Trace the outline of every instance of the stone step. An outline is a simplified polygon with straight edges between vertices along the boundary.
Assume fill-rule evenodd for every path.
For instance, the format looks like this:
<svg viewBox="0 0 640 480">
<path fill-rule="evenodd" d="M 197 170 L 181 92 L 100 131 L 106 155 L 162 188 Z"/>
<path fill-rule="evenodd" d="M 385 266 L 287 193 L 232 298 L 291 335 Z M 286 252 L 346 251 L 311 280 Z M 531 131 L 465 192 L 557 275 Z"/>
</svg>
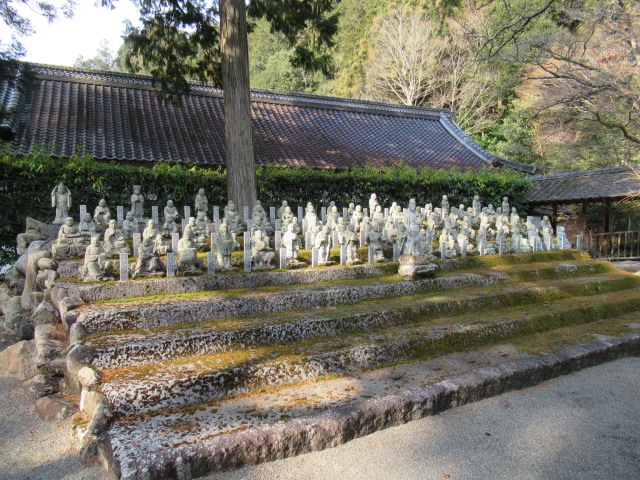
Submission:
<svg viewBox="0 0 640 480">
<path fill-rule="evenodd" d="M 398 276 L 335 282 L 310 286 L 268 287 L 257 289 L 227 291 L 223 293 L 204 292 L 195 294 L 158 297 L 122 302 L 107 302 L 81 306 L 66 313 L 64 319 L 67 329 L 76 322 L 82 325 L 89 334 L 126 330 L 143 329 L 192 323 L 201 321 L 323 307 L 354 304 L 370 300 L 428 293 L 477 286 L 495 285 L 511 281 L 557 279 L 614 270 L 609 263 L 603 262 L 552 262 L 548 263 L 518 265 L 508 269 L 476 273 L 460 273 L 446 274 L 433 278 L 415 281 L 404 281 Z"/>
<path fill-rule="evenodd" d="M 294 343 L 286 346 L 257 348 L 184 358 L 152 364 L 103 370 L 103 382 L 101 390 L 117 414 L 131 414 L 192 404 L 256 390 L 265 387 L 309 380 L 324 376 L 373 368 L 395 362 L 410 361 L 501 341 L 523 334 L 552 329 L 563 325 L 584 323 L 640 310 L 640 290 L 636 289 L 605 294 L 561 299 L 549 304 L 493 309 L 489 312 L 468 314 L 452 318 L 433 320 L 356 335 L 343 335 Z"/>
<path fill-rule="evenodd" d="M 287 386 L 205 404 L 122 418 L 116 421 L 100 446 L 106 467 L 114 477 L 130 480 L 192 478 L 338 445 L 361 436 L 466 403 L 496 395 L 515 388 L 530 387 L 550 378 L 608 360 L 639 353 L 640 335 L 637 330 L 618 338 L 597 336 L 600 340 L 577 344 L 595 338 L 590 335 L 557 352 L 540 357 L 527 355 L 508 344 L 355 374 L 329 378 L 299 386 Z M 635 313 L 611 319 L 620 324 L 636 323 Z"/>
<path fill-rule="evenodd" d="M 186 327 L 162 327 L 146 331 L 124 332 L 117 334 L 101 334 L 85 339 L 85 346 L 95 351 L 91 364 L 98 368 L 114 368 L 162 361 L 184 356 L 196 356 L 255 347 L 273 346 L 340 334 L 360 332 L 406 324 L 421 318 L 435 319 L 447 315 L 507 306 L 549 302 L 557 299 L 640 286 L 640 279 L 614 274 L 603 274 L 596 276 L 582 277 L 547 283 L 542 286 L 527 284 L 493 286 L 489 292 L 484 288 L 468 288 L 446 294 L 426 295 L 370 301 L 363 305 L 334 307 L 284 314 L 274 314 L 232 319 L 200 322 Z"/>
<path fill-rule="evenodd" d="M 189 277 L 182 277 L 130 280 L 126 282 L 109 282 L 87 283 L 62 279 L 56 282 L 57 295 L 78 298 L 86 303 L 92 303 L 110 300 L 193 293 L 207 291 L 221 291 L 239 289 L 254 289 L 270 286 L 302 285 L 323 282 L 371 278 L 398 273 L 398 263 L 391 262 L 369 265 L 323 267 L 312 269 L 243 273 L 227 273 Z M 541 252 L 534 254 L 528 254 L 493 256 L 480 256 L 434 261 L 442 272 L 451 272 L 507 266 L 524 265 L 554 261 L 572 261 L 589 259 L 585 252 L 578 250 L 567 250 L 552 252 Z"/>
</svg>

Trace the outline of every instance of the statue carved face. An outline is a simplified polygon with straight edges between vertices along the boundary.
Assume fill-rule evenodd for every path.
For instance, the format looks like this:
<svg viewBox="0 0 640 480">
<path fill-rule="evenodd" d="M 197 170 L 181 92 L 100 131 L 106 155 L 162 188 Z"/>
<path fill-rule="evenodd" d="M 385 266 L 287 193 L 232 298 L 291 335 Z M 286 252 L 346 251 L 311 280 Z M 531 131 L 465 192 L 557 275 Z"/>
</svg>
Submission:
<svg viewBox="0 0 640 480">
<path fill-rule="evenodd" d="M 203 196 L 205 194 L 204 189 L 200 188 L 198 192 L 199 195 Z"/>
<path fill-rule="evenodd" d="M 126 215 L 126 219 L 130 221 L 133 220 L 133 213 L 129 211 Z"/>
<path fill-rule="evenodd" d="M 91 220 L 91 215 L 89 213 L 85 213 L 83 216 L 83 220 L 85 223 L 89 223 Z"/>
<path fill-rule="evenodd" d="M 152 229 L 155 228 L 155 221 L 153 220 L 149 220 L 147 224 L 148 228 Z"/>
<path fill-rule="evenodd" d="M 101 199 L 100 201 L 99 199 L 99 206 L 102 207 L 106 207 L 106 201 L 105 199 Z"/>
<path fill-rule="evenodd" d="M 140 186 L 136 185 L 135 186 L 134 184 L 133 189 L 134 194 L 140 194 L 141 188 Z"/>
<path fill-rule="evenodd" d="M 174 207 L 174 202 L 172 200 L 168 200 L 167 202 L 167 206 L 170 207 Z"/>
<path fill-rule="evenodd" d="M 65 184 L 60 183 L 57 188 L 58 193 L 65 193 L 66 189 L 67 188 L 63 185 Z"/>
<path fill-rule="evenodd" d="M 114 229 L 116 228 L 116 220 L 110 220 L 109 223 L 109 228 Z"/>
<path fill-rule="evenodd" d="M 67 217 L 65 220 L 65 225 L 69 226 L 73 226 L 73 221 L 72 217 Z"/>
</svg>

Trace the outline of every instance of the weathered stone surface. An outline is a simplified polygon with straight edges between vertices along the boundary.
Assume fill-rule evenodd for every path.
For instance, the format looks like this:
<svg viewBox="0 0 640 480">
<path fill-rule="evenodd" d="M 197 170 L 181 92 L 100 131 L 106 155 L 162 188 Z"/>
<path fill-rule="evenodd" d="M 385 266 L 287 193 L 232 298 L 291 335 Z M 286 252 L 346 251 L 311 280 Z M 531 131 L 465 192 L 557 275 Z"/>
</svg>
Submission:
<svg viewBox="0 0 640 480">
<path fill-rule="evenodd" d="M 88 348 L 81 344 L 77 344 L 68 351 L 66 358 L 66 363 L 65 378 L 70 392 L 79 394 L 81 390 L 81 385 L 78 379 L 78 373 L 80 369 L 90 364 L 94 354 L 93 350 Z"/>
<path fill-rule="evenodd" d="M 59 311 L 61 311 L 61 303 L 65 298 L 70 296 L 68 288 L 61 287 L 58 283 L 51 290 L 51 302 L 55 307 Z"/>
<path fill-rule="evenodd" d="M 398 274 L 404 278 L 413 280 L 423 278 L 433 277 L 438 267 L 434 264 L 430 262 L 428 258 L 417 255 L 404 255 L 400 257 L 400 265 Z"/>
<path fill-rule="evenodd" d="M 68 342 L 69 346 L 72 346 L 78 343 L 82 343 L 84 338 L 86 337 L 88 333 L 86 329 L 83 325 L 78 323 L 73 323 L 69 329 Z"/>
<path fill-rule="evenodd" d="M 19 341 L 17 337 L 5 330 L 0 327 L 0 353 L 1 352 L 11 345 L 13 345 Z M 0 317 L 0 326 L 2 325 L 2 317 Z"/>
<path fill-rule="evenodd" d="M 87 366 L 80 368 L 78 375 L 78 379 L 82 386 L 87 390 L 95 390 L 100 384 L 100 377 L 98 373 L 93 369 Z"/>
<path fill-rule="evenodd" d="M 48 324 L 38 325 L 35 329 L 35 344 L 36 348 L 35 357 L 35 362 L 37 370 L 42 373 L 49 375 L 62 375 L 64 372 L 66 361 L 64 353 L 66 347 L 62 341 L 58 339 L 58 332 L 55 326 Z"/>
<path fill-rule="evenodd" d="M 67 313 L 67 322 L 81 322 L 92 333 L 141 328 L 147 328 L 195 322 L 205 319 L 228 318 L 238 316 L 254 315 L 269 312 L 277 312 L 311 308 L 354 304 L 362 301 L 431 292 L 440 289 L 450 289 L 483 285 L 493 285 L 508 281 L 508 275 L 501 273 L 490 273 L 486 275 L 467 274 L 420 280 L 413 282 L 401 282 L 355 285 L 322 286 L 318 288 L 309 288 L 289 289 L 282 292 L 274 291 L 267 295 L 235 298 L 214 294 L 209 298 L 203 297 L 196 302 L 185 299 L 172 299 L 171 303 L 167 302 L 141 305 L 131 303 L 115 304 L 106 308 L 102 305 L 95 309 L 90 307 Z"/>
<path fill-rule="evenodd" d="M 89 424 L 88 429 L 89 433 L 93 435 L 98 435 L 108 429 L 113 419 L 113 415 L 108 407 L 105 403 L 99 403 L 96 408 L 93 416 Z"/>
<path fill-rule="evenodd" d="M 60 261 L 58 265 L 58 272 L 61 278 L 79 278 L 81 273 L 83 262 L 81 261 Z"/>
<path fill-rule="evenodd" d="M 24 288 L 25 280 L 24 275 L 16 270 L 15 266 L 7 271 L 5 275 L 5 283 L 8 287 L 13 295 L 21 296 Z"/>
<path fill-rule="evenodd" d="M 640 334 L 634 333 L 609 341 L 600 341 L 567 349 L 541 358 L 528 358 L 480 369 L 451 377 L 436 384 L 405 391 L 399 394 L 374 398 L 358 404 L 343 406 L 305 417 L 282 422 L 276 422 L 229 434 L 216 436 L 193 444 L 184 444 L 179 447 L 157 451 L 152 455 L 131 455 L 133 446 L 126 444 L 126 438 L 115 438 L 112 430 L 107 442 L 99 447 L 107 468 L 127 479 L 174 479 L 177 471 L 195 477 L 332 447 L 379 430 L 438 413 L 451 408 L 494 396 L 514 389 L 529 387 L 563 374 L 610 360 L 640 353 Z"/>
<path fill-rule="evenodd" d="M 76 405 L 57 394 L 43 397 L 37 400 L 35 404 L 35 410 L 41 418 L 47 421 L 58 421 L 63 420 L 72 416 L 78 412 L 78 409 Z"/>
<path fill-rule="evenodd" d="M 65 297 L 60 303 L 59 311 L 61 319 L 68 332 L 68 330 L 75 320 L 71 320 L 66 317 L 71 313 L 75 307 L 85 304 L 82 300 L 76 297 Z"/>
<path fill-rule="evenodd" d="M 35 343 L 32 339 L 31 341 L 21 341 L 7 348 L 0 353 L 0 369 L 7 374 L 18 378 L 22 380 L 27 380 L 36 374 L 34 358 L 35 350 Z"/>
<path fill-rule="evenodd" d="M 23 316 L 28 312 L 24 312 L 21 303 L 21 298 L 18 296 L 11 296 L 6 302 L 3 308 L 3 311 L 5 320 L 5 324 L 8 328 L 12 328 L 14 321 L 18 316 Z"/>
<path fill-rule="evenodd" d="M 372 277 L 383 274 L 386 270 L 380 266 L 372 265 L 362 265 L 346 268 L 331 268 L 319 270 L 301 270 L 282 272 L 266 272 L 246 274 L 144 279 L 128 282 L 127 284 L 115 283 L 89 284 L 85 285 L 75 283 L 57 282 L 55 289 L 67 289 L 67 296 L 75 296 L 88 303 L 104 300 L 131 298 L 167 294 L 174 294 L 245 288 L 257 288 L 265 286 L 281 286 L 343 280 Z"/>
<path fill-rule="evenodd" d="M 81 395 L 80 404 L 80 408 L 82 412 L 86 414 L 89 418 L 93 418 L 94 415 L 99 405 L 105 403 L 106 405 L 106 397 L 102 394 L 98 392 L 85 390 L 83 388 Z"/>
<path fill-rule="evenodd" d="M 24 382 L 24 386 L 30 395 L 35 399 L 36 399 L 59 392 L 59 385 L 57 379 L 51 376 L 40 374 L 36 374 L 34 377 Z"/>
<path fill-rule="evenodd" d="M 13 296 L 12 292 L 9 289 L 7 285 L 3 283 L 4 284 L 0 284 L 0 314 L 4 314 L 4 310 L 6 306 Z"/>
<path fill-rule="evenodd" d="M 31 320 L 35 327 L 39 325 L 48 324 L 59 323 L 60 319 L 59 315 L 57 311 L 52 304 L 47 301 L 42 301 L 36 308 L 31 316 Z"/>
</svg>

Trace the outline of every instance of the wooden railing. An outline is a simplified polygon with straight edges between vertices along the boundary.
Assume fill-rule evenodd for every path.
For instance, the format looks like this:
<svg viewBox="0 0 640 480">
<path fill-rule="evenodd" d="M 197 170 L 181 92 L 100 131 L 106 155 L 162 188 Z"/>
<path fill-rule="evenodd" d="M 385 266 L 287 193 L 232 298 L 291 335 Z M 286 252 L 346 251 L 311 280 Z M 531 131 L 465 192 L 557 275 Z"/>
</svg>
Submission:
<svg viewBox="0 0 640 480">
<path fill-rule="evenodd" d="M 582 243 L 581 248 L 589 250 L 591 254 L 597 258 L 606 258 L 633 259 L 637 260 L 640 259 L 640 231 L 626 231 L 606 233 L 589 234 L 585 234 L 580 243 Z"/>
</svg>

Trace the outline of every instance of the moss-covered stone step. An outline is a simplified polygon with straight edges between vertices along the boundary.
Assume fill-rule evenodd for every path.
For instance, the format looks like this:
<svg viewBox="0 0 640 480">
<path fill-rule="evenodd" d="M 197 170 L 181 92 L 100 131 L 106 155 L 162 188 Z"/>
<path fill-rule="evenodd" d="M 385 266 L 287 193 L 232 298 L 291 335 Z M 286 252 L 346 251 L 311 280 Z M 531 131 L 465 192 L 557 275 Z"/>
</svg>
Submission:
<svg viewBox="0 0 640 480">
<path fill-rule="evenodd" d="M 352 280 L 366 278 L 373 278 L 397 273 L 398 263 L 388 263 L 386 264 L 362 265 L 346 267 L 331 267 L 300 270 L 245 273 L 235 273 L 182 277 L 131 280 L 126 282 L 110 282 L 88 283 L 58 281 L 55 288 L 65 290 L 66 296 L 79 298 L 86 303 L 92 303 L 111 300 L 156 296 L 186 294 L 210 291 L 222 291 L 238 289 L 253 289 L 272 286 L 302 285 L 322 282 Z"/>
<path fill-rule="evenodd" d="M 613 268 L 605 262 L 552 262 L 518 267 L 510 270 L 475 273 L 455 273 L 417 281 L 404 281 L 398 276 L 317 284 L 312 286 L 274 287 L 251 290 L 237 290 L 220 293 L 203 292 L 195 294 L 158 297 L 124 302 L 111 302 L 82 306 L 67 313 L 65 320 L 67 327 L 78 321 L 90 333 L 108 332 L 135 329 L 143 329 L 209 320 L 331 306 L 355 304 L 363 301 L 464 288 L 474 286 L 492 285 L 523 279 L 545 279 L 573 277 L 594 273 L 609 271 Z"/>
<path fill-rule="evenodd" d="M 491 310 L 485 313 L 472 313 L 452 319 L 444 318 L 357 335 L 344 335 L 318 340 L 310 340 L 285 346 L 259 348 L 216 354 L 184 358 L 147 365 L 103 370 L 104 382 L 100 388 L 118 414 L 130 414 L 179 406 L 250 391 L 265 387 L 376 367 L 394 362 L 410 361 L 477 347 L 521 335 L 548 330 L 574 324 L 584 323 L 640 310 L 640 289 L 591 296 L 563 299 L 550 304 Z"/>
<path fill-rule="evenodd" d="M 316 338 L 348 333 L 370 331 L 376 329 L 406 324 L 424 318 L 435 319 L 446 315 L 492 308 L 550 302 L 558 299 L 640 287 L 640 278 L 612 273 L 546 283 L 542 286 L 530 283 L 492 286 L 488 292 L 486 288 L 474 288 L 434 295 L 419 295 L 372 301 L 354 306 L 344 306 L 305 311 L 202 322 L 184 327 L 161 327 L 146 331 L 122 332 L 115 334 L 101 334 L 85 339 L 85 346 L 96 352 L 91 364 L 98 368 L 110 368 L 162 361 L 183 356 L 195 356 L 241 349 L 285 344 Z"/>
<path fill-rule="evenodd" d="M 639 353 L 640 337 L 636 330 L 618 338 L 573 337 L 558 353 L 541 357 L 525 357 L 508 344 L 413 364 L 396 366 L 361 374 L 327 378 L 316 382 L 270 389 L 257 393 L 136 416 L 117 419 L 101 449 L 110 469 L 128 480 L 183 478 L 192 478 L 334 446 L 373 432 L 518 388 L 530 387 L 548 379 L 606 361 Z M 616 323 L 629 323 L 630 319 L 617 316 Z"/>
</svg>

